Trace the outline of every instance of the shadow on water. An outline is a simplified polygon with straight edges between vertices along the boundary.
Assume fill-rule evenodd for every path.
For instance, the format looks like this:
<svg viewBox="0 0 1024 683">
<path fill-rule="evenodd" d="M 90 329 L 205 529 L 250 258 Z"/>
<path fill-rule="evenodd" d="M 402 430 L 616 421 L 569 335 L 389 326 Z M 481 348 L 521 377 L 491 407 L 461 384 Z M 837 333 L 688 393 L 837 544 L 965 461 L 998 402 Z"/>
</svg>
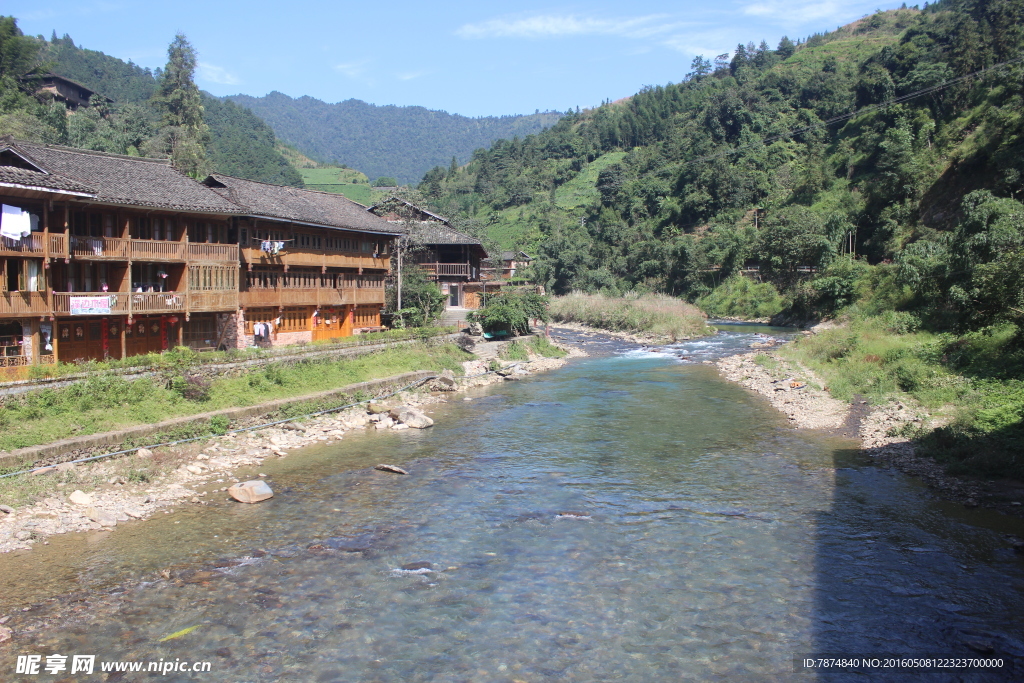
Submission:
<svg viewBox="0 0 1024 683">
<path fill-rule="evenodd" d="M 918 481 L 896 472 L 872 466 L 858 450 L 838 449 L 834 455 L 835 467 L 830 499 L 814 516 L 815 550 L 815 593 L 812 617 L 813 645 L 811 652 L 794 653 L 798 658 L 871 659 L 871 665 L 841 670 L 818 670 L 815 675 L 822 680 L 877 680 L 992 681 L 1021 680 L 1024 675 L 1024 620 L 1021 616 L 1024 561 L 1012 551 L 1007 536 L 1022 533 L 1022 520 L 983 510 L 969 510 L 958 504 L 939 501 Z M 912 660 L 942 660 L 942 665 L 920 670 Z M 966 668 L 946 669 L 956 659 L 975 662 Z M 985 666 L 997 659 L 1000 667 Z"/>
</svg>

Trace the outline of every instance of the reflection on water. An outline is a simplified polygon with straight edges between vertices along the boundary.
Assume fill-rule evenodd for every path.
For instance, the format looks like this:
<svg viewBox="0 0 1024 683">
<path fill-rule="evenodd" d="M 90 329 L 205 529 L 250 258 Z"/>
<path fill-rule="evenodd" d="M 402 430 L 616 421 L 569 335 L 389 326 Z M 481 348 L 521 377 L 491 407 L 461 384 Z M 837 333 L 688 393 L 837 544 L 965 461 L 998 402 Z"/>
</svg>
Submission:
<svg viewBox="0 0 1024 683">
<path fill-rule="evenodd" d="M 636 352 L 623 342 L 547 376 L 504 385 L 435 411 L 436 426 L 430 430 L 367 434 L 264 465 L 277 496 L 264 504 L 184 511 L 100 536 L 57 540 L 32 558 L 0 558 L 5 607 L 59 592 L 92 590 L 98 616 L 90 617 L 90 602 L 61 603 L 80 620 L 0 653 L 0 668 L 17 653 L 97 653 L 101 659 L 211 660 L 205 681 L 653 681 L 791 678 L 793 655 L 898 653 L 974 655 L 965 641 L 990 643 L 1008 661 L 1021 656 L 1022 567 L 999 532 L 968 511 L 954 516 L 907 477 L 866 466 L 844 440 L 791 429 L 758 399 L 718 379 L 713 368 L 680 360 L 718 343 L 706 357 L 748 347 L 751 329 L 733 328 L 718 338 L 675 345 L 668 351 Z M 395 476 L 369 469 L 381 461 L 403 466 L 411 475 Z M 67 569 L 38 568 L 47 551 Z M 1001 680 L 1005 673 L 968 674 L 966 680 Z M 148 580 L 123 592 L 118 588 L 129 575 Z M 153 581 L 161 568 L 171 566 L 178 579 Z M 199 627 L 179 639 L 160 640 L 191 625 Z"/>
</svg>

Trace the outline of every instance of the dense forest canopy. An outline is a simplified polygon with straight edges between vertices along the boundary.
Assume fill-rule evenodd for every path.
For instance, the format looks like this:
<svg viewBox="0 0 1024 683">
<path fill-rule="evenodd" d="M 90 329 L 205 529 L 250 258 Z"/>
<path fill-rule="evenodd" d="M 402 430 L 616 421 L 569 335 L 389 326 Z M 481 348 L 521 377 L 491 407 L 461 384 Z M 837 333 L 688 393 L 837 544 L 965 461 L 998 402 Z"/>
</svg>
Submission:
<svg viewBox="0 0 1024 683">
<path fill-rule="evenodd" d="M 437 166 L 425 175 L 419 188 L 439 208 L 510 248 L 524 248 L 537 256 L 535 275 L 555 292 L 657 290 L 697 299 L 741 272 L 753 269 L 779 292 L 792 317 L 804 318 L 835 312 L 872 288 L 876 304 L 913 310 L 936 325 L 954 326 L 982 320 L 1020 320 L 1024 291 L 1004 284 L 1022 258 L 1024 207 L 1018 200 L 1024 188 L 1024 66 L 1022 62 L 1024 0 L 946 0 L 926 7 L 879 12 L 837 30 L 798 41 L 784 38 L 774 50 L 764 42 L 738 45 L 733 54 L 697 58 L 681 83 L 646 88 L 627 100 L 568 115 L 543 133 L 500 141 L 477 151 L 465 167 Z"/>
<path fill-rule="evenodd" d="M 0 63 L 0 134 L 11 134 L 21 138 L 107 152 L 173 158 L 186 172 L 199 173 L 209 169 L 250 179 L 302 187 L 301 175 L 276 148 L 277 140 L 269 126 L 245 109 L 195 90 L 189 90 L 188 107 L 168 106 L 168 97 L 191 81 L 191 72 L 183 79 L 170 80 L 162 68 L 155 72 L 105 54 L 76 46 L 71 36 L 45 38 L 23 36 L 13 17 L 0 17 L 0 54 L 19 55 L 17 65 Z M 41 73 L 52 72 L 84 85 L 110 100 L 70 113 L 61 102 L 39 102 L 32 96 L 37 82 L 23 77 L 33 69 Z M 161 83 L 168 87 L 161 93 Z"/>
<path fill-rule="evenodd" d="M 415 106 L 375 105 L 354 99 L 332 104 L 307 96 L 294 99 L 279 92 L 273 92 L 263 97 L 237 95 L 227 98 L 250 109 L 269 124 L 282 140 L 317 158 L 350 166 L 373 178 L 388 176 L 403 184 L 417 182 L 434 164 L 447 164 L 453 156 L 465 162 L 475 149 L 489 145 L 496 139 L 536 133 L 556 122 L 562 114 L 548 112 L 522 116 L 497 116 L 472 118 Z"/>
</svg>

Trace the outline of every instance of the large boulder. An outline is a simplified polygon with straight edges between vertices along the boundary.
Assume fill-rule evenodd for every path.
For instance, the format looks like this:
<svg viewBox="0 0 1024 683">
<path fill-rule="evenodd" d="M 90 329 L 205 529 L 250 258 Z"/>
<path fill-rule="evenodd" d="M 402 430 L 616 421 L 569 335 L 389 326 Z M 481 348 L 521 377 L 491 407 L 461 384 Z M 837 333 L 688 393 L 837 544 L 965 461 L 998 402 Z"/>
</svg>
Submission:
<svg viewBox="0 0 1024 683">
<path fill-rule="evenodd" d="M 117 518 L 110 512 L 104 509 L 93 506 L 87 509 L 85 513 L 90 520 L 99 524 L 104 527 L 112 527 L 117 525 Z"/>
<path fill-rule="evenodd" d="M 434 391 L 455 391 L 458 389 L 458 385 L 454 375 L 450 369 L 445 369 L 440 376 L 434 378 L 431 382 L 429 388 Z"/>
<path fill-rule="evenodd" d="M 228 488 L 228 494 L 237 501 L 245 503 L 256 503 L 273 497 L 273 493 L 270 487 L 263 480 L 252 480 L 233 485 Z"/>
<path fill-rule="evenodd" d="M 390 411 L 390 407 L 383 403 L 373 402 L 367 405 L 367 412 L 372 415 L 382 414 Z"/>
<path fill-rule="evenodd" d="M 394 419 L 413 428 L 421 429 L 429 427 L 433 425 L 433 420 L 427 416 L 421 411 L 410 406 L 401 405 L 391 409 L 389 415 Z"/>
</svg>

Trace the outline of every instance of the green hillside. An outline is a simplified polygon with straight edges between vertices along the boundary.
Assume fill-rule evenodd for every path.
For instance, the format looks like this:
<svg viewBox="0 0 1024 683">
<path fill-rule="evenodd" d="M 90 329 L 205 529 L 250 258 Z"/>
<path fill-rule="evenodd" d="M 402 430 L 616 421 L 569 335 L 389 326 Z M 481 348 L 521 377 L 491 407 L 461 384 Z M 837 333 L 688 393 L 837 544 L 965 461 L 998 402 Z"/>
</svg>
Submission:
<svg viewBox="0 0 1024 683">
<path fill-rule="evenodd" d="M 0 50 L 2 54 L 20 53 L 31 63 L 82 84 L 112 101 L 83 109 L 69 117 L 62 104 L 42 105 L 29 95 L 30 87 L 19 88 L 1 77 L 0 133 L 33 140 L 107 152 L 162 157 L 168 154 L 167 127 L 153 98 L 162 74 L 102 53 L 77 46 L 69 35 L 45 40 L 21 35 L 13 18 L 0 18 L 5 25 Z M 209 170 L 271 183 L 301 186 L 301 175 L 276 148 L 277 141 L 271 128 L 245 108 L 204 94 L 202 98 L 203 120 L 210 130 L 205 149 Z M 0 72 L 13 67 L 11 59 L 0 60 Z M 25 65 L 15 70 L 26 71 Z"/>
<path fill-rule="evenodd" d="M 525 116 L 499 116 L 472 118 L 419 107 L 379 106 L 353 99 L 331 104 L 310 97 L 292 98 L 279 92 L 273 92 L 263 97 L 237 95 L 227 98 L 250 109 L 270 125 L 279 137 L 309 155 L 358 169 L 373 179 L 383 176 L 396 177 L 401 184 L 416 183 L 431 166 L 448 163 L 454 157 L 464 162 L 475 149 L 489 144 L 496 139 L 537 133 L 561 118 L 559 113 L 541 113 Z"/>
<path fill-rule="evenodd" d="M 948 425 L 922 436 L 921 446 L 958 472 L 1024 478 L 1019 455 L 1024 445 L 1024 110 L 1024 0 L 945 0 L 928 6 L 876 13 L 839 30 L 795 42 L 784 38 L 776 48 L 749 43 L 713 62 L 698 56 L 684 82 L 646 88 L 627 100 L 565 117 L 545 132 L 479 149 L 465 167 L 436 166 L 418 186 L 437 209 L 503 246 L 534 249 L 533 275 L 552 292 L 666 292 L 697 302 L 713 315 L 774 316 L 778 323 L 836 318 L 843 326 L 799 344 L 792 353 L 826 378 L 835 396 L 885 401 L 893 397 L 945 413 Z"/>
<path fill-rule="evenodd" d="M 300 168 L 304 186 L 310 189 L 343 194 L 354 201 L 367 205 L 371 204 L 374 193 L 365 174 L 353 169 L 334 167 L 321 167 L 317 168 Z"/>
</svg>

